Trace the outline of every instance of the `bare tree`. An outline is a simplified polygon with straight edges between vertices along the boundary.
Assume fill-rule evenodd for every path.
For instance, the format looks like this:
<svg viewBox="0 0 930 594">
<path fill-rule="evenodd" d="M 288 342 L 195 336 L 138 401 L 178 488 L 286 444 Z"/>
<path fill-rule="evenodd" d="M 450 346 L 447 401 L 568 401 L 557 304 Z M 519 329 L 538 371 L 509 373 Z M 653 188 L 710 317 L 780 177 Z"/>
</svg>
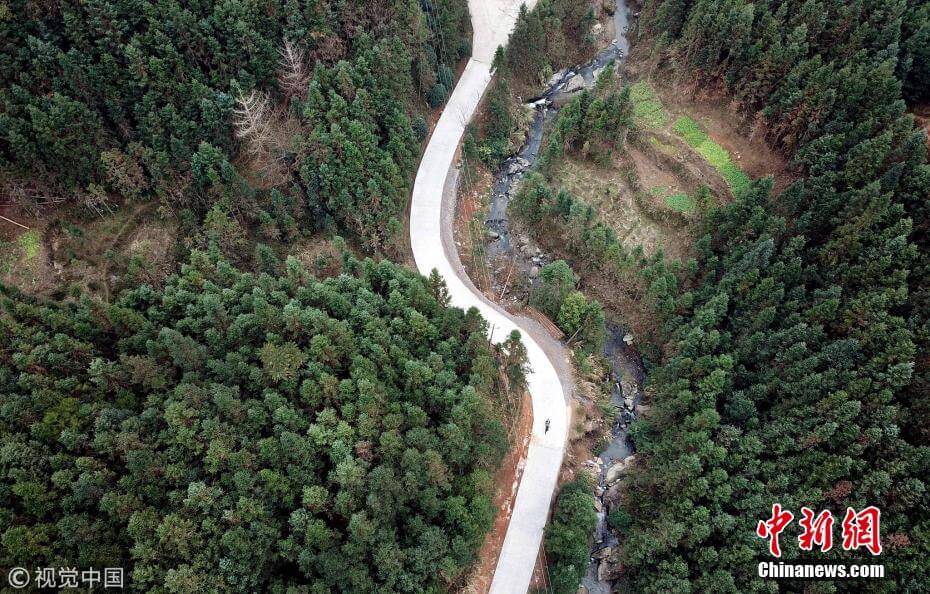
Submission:
<svg viewBox="0 0 930 594">
<path fill-rule="evenodd" d="M 65 202 L 72 198 L 71 192 L 62 193 L 62 189 L 53 182 L 48 181 L 54 177 L 50 174 L 45 174 L 45 179 L 31 179 L 11 178 L 0 181 L 0 206 L 14 205 L 30 214 L 37 215 L 46 206 L 54 206 Z"/>
<path fill-rule="evenodd" d="M 253 90 L 247 95 L 240 91 L 233 113 L 235 136 L 242 141 L 242 154 L 250 163 L 250 169 L 268 184 L 284 183 L 289 169 L 288 156 L 294 136 L 299 131 L 299 125 L 296 119 L 289 115 L 285 105 L 275 105 L 267 93 Z"/>
<path fill-rule="evenodd" d="M 278 76 L 279 85 L 284 93 L 288 96 L 304 96 L 309 78 L 306 55 L 303 49 L 286 39 L 283 46 L 279 51 L 280 58 Z"/>
<path fill-rule="evenodd" d="M 280 183 L 285 181 L 289 166 L 288 155 L 291 151 L 291 144 L 299 129 L 299 121 L 288 111 L 289 101 L 277 102 L 268 93 L 253 89 L 248 94 L 239 90 L 232 116 L 236 138 L 242 141 L 242 153 L 250 162 L 252 171 L 269 182 Z M 285 98 L 305 96 L 310 77 L 306 51 L 297 44 L 284 40 L 283 45 L 279 50 L 278 81 Z"/>
<path fill-rule="evenodd" d="M 240 92 L 237 101 L 237 106 L 233 111 L 233 121 L 236 137 L 244 141 L 249 155 L 256 156 L 267 150 L 270 133 L 272 115 L 268 96 L 263 92 L 252 90 L 247 96 Z"/>
</svg>

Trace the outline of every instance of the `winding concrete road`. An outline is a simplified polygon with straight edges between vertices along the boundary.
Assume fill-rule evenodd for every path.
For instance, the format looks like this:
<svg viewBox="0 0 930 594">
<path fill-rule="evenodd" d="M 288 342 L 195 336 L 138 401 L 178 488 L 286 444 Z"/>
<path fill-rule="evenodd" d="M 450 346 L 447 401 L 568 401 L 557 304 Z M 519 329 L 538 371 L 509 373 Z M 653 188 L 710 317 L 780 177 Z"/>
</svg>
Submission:
<svg viewBox="0 0 930 594">
<path fill-rule="evenodd" d="M 520 330 L 527 349 L 530 371 L 527 378 L 534 419 L 531 439 L 522 477 L 490 590 L 491 594 L 518 594 L 528 591 L 566 444 L 571 413 L 568 402 L 571 386 L 564 350 L 531 320 L 513 317 L 483 296 L 474 286 L 462 268 L 452 238 L 451 214 L 453 197 L 447 196 L 444 190 L 462 135 L 491 79 L 491 60 L 498 45 L 504 45 L 515 23 L 521 2 L 517 0 L 469 0 L 474 32 L 473 53 L 433 132 L 420 164 L 413 188 L 410 219 L 411 246 L 418 270 L 426 275 L 436 268 L 447 283 L 452 305 L 466 309 L 475 306 L 489 323 L 494 341 L 501 342 L 514 330 Z M 548 433 L 544 428 L 547 418 L 551 423 Z"/>
</svg>

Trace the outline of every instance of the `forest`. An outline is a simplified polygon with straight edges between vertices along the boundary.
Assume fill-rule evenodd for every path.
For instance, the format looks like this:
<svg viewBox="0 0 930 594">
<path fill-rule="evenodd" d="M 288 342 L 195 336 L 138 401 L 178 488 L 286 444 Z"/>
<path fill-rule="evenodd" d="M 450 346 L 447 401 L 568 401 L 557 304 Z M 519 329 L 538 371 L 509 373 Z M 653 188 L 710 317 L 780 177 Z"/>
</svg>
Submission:
<svg viewBox="0 0 930 594">
<path fill-rule="evenodd" d="M 142 285 L 108 306 L 87 299 L 63 304 L 42 301 L 5 288 L 0 295 L 0 447 L 4 480 L 0 484 L 0 565 L 124 567 L 134 591 L 291 591 L 414 592 L 447 590 L 461 579 L 491 523 L 490 477 L 509 445 L 505 419 L 511 418 L 524 373 L 519 335 L 499 346 L 489 346 L 487 325 L 477 312 L 447 308 L 444 284 L 387 263 L 345 257 L 342 274 L 319 282 L 292 259 L 281 276 L 245 274 L 214 255 L 199 253 L 159 291 Z"/>
<path fill-rule="evenodd" d="M 397 237 L 419 143 L 426 135 L 425 109 L 445 102 L 457 62 L 470 54 L 470 21 L 464 0 L 365 2 L 275 0 L 192 3 L 136 1 L 67 2 L 50 6 L 31 0 L 12 0 L 0 15 L 0 171 L 4 192 L 27 208 L 34 203 L 76 203 L 98 212 L 125 201 L 160 201 L 200 219 L 217 202 L 247 224 L 259 225 L 273 210 L 272 187 L 296 204 L 299 225 L 312 229 L 334 227 L 371 249 L 391 248 Z"/>
<path fill-rule="evenodd" d="M 125 567 L 134 591 L 439 592 L 460 589 L 494 520 L 493 476 L 512 441 L 509 429 L 525 386 L 525 352 L 517 334 L 495 346 L 479 313 L 450 308 L 443 280 L 355 254 L 405 258 L 404 214 L 417 161 L 435 111 L 448 99 L 460 62 L 472 53 L 466 0 L 287 0 L 184 3 L 116 0 L 52 3 L 10 0 L 0 4 L 0 192 L 23 208 L 79 207 L 97 215 L 119 205 L 147 204 L 179 219 L 182 238 L 174 275 L 147 283 L 143 262 L 115 280 L 107 300 L 63 288 L 54 301 L 0 283 L 0 565 Z M 556 164 L 575 158 L 606 168 L 637 139 L 636 88 L 609 70 L 560 109 L 539 160 L 512 198 L 511 211 L 528 229 L 551 234 L 565 254 L 541 267 L 527 303 L 553 320 L 581 360 L 602 351 L 608 312 L 581 277 L 595 276 L 631 297 L 650 319 L 637 341 L 647 363 L 649 410 L 629 429 L 638 454 L 621 480 L 622 500 L 607 521 L 618 534 L 622 580 L 632 592 L 930 592 L 930 207 L 928 144 L 911 111 L 930 102 L 930 4 L 919 0 L 643 0 L 633 34 L 665 75 L 721 100 L 745 129 L 789 160 L 797 179 L 776 191 L 775 179 L 731 175 L 728 195 L 694 217 L 695 239 L 682 263 L 625 243 L 595 207 L 561 185 Z M 464 164 L 496 169 L 523 141 L 521 97 L 594 50 L 592 4 L 579 0 L 540 0 L 534 10 L 522 10 L 508 48 L 499 52 L 483 118 L 469 128 L 463 143 Z M 760 580 L 755 565 L 769 554 L 755 527 L 776 502 L 789 509 L 881 508 L 886 580 Z M 582 476 L 561 486 L 544 539 L 554 591 L 573 592 L 587 567 L 596 519 L 589 480 Z M 320 231 L 342 235 L 310 267 L 248 237 L 256 228 L 269 244 Z M 782 561 L 874 562 L 866 552 L 807 552 L 785 545 Z M 686 140 L 705 141 L 696 121 L 677 122 Z M 797 521 L 781 537 L 795 541 Z"/>
<path fill-rule="evenodd" d="M 206 3 L 140 2 L 43 3 L 15 0 L 0 7 L 0 179 L 5 199 L 30 212 L 86 210 L 92 218 L 139 205 L 180 222 L 173 274 L 156 279 L 135 259 L 103 297 L 62 285 L 53 301 L 0 283 L 0 566 L 123 567 L 133 591 L 407 592 L 446 591 L 462 587 L 494 518 L 492 477 L 510 446 L 509 428 L 524 391 L 525 353 L 518 334 L 493 347 L 480 314 L 450 308 L 442 278 L 421 276 L 385 260 L 358 259 L 354 254 L 397 255 L 402 247 L 402 218 L 430 111 L 446 102 L 459 62 L 470 55 L 470 21 L 464 0 L 347 3 L 340 0 Z M 285 258 L 274 247 L 322 231 L 324 247 L 303 259 Z"/>
<path fill-rule="evenodd" d="M 812 583 L 757 579 L 754 561 L 764 556 L 765 542 L 755 536 L 755 522 L 767 517 L 774 501 L 788 508 L 828 509 L 841 518 L 846 507 L 879 506 L 887 580 L 818 582 L 815 591 L 926 592 L 930 497 L 926 480 L 930 465 L 928 365 L 930 358 L 930 247 L 928 243 L 930 180 L 925 132 L 915 127 L 906 106 L 927 99 L 930 16 L 926 3 L 902 0 L 887 2 L 810 0 L 783 2 L 661 0 L 646 2 L 641 19 L 642 33 L 674 67 L 731 96 L 741 115 L 773 145 L 791 156 L 804 175 L 775 197 L 770 179 L 756 180 L 730 204 L 707 215 L 696 248 L 696 273 L 684 281 L 674 309 L 664 317 L 664 358 L 650 373 L 655 409 L 632 429 L 641 460 L 624 483 L 626 502 L 610 519 L 625 537 L 622 562 L 635 592 L 760 592 L 808 590 Z M 783 559 L 851 560 L 851 552 L 808 553 L 786 546 Z M 798 527 L 790 526 L 782 538 L 796 538 Z"/>
</svg>

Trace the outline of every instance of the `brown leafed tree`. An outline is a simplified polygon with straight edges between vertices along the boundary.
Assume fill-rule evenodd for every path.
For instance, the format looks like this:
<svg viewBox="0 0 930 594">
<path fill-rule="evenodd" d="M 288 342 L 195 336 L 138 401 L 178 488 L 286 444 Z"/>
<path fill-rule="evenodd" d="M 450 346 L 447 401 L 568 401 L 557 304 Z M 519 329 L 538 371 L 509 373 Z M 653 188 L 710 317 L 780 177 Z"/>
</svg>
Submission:
<svg viewBox="0 0 930 594">
<path fill-rule="evenodd" d="M 253 90 L 247 95 L 242 91 L 237 98 L 237 105 L 233 112 L 233 123 L 236 137 L 243 142 L 242 150 L 250 163 L 250 168 L 268 184 L 272 186 L 285 182 L 288 170 L 286 156 L 293 137 L 297 130 L 297 121 L 287 115 L 284 107 L 274 105 L 266 92 Z"/>
</svg>

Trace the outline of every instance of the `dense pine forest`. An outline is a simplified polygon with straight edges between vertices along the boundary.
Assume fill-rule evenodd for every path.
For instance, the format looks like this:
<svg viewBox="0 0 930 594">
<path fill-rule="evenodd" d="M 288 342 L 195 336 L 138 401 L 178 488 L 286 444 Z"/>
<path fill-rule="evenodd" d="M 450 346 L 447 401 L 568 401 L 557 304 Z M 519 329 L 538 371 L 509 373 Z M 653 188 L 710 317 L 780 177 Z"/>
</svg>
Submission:
<svg viewBox="0 0 930 594">
<path fill-rule="evenodd" d="M 292 259 L 281 277 L 243 273 L 223 261 L 200 253 L 159 292 L 142 285 L 109 307 L 86 300 L 63 305 L 42 302 L 7 289 L 0 294 L 0 446 L 4 481 L 0 482 L 0 565 L 125 567 L 133 591 L 286 591 L 300 585 L 308 592 L 422 592 L 448 589 L 471 563 L 495 513 L 490 501 L 490 476 L 508 446 L 506 422 L 523 375 L 519 337 L 501 347 L 489 347 L 486 324 L 476 312 L 445 308 L 444 286 L 386 262 L 345 260 L 343 274 L 320 283 Z"/>
<path fill-rule="evenodd" d="M 665 0 L 645 2 L 639 43 L 653 43 L 676 72 L 733 97 L 745 121 L 793 159 L 805 175 L 776 197 L 768 180 L 759 180 L 705 220 L 698 245 L 697 272 L 665 322 L 665 359 L 651 374 L 656 409 L 633 429 L 641 463 L 625 484 L 626 504 L 610 518 L 623 536 L 623 566 L 635 592 L 863 591 L 918 592 L 930 590 L 927 567 L 930 526 L 930 435 L 927 431 L 930 287 L 930 246 L 928 242 L 930 178 L 925 137 L 906 113 L 907 103 L 927 100 L 930 41 L 930 6 L 918 1 L 848 2 L 821 0 L 767 2 Z M 755 536 L 755 522 L 767 518 L 774 501 L 790 509 L 828 509 L 841 519 L 846 507 L 880 506 L 887 580 L 800 582 L 756 579 L 756 562 L 765 556 L 765 542 Z M 851 559 L 836 547 L 828 553 L 806 553 L 807 559 Z M 800 557 L 796 543 L 784 547 L 783 560 Z M 782 537 L 794 540 L 799 530 L 795 522 Z"/>
<path fill-rule="evenodd" d="M 319 228 L 335 223 L 373 249 L 390 247 L 400 231 L 400 217 L 426 124 L 421 113 L 446 101 L 457 61 L 470 54 L 470 24 L 464 0 L 343 2 L 251 1 L 178 3 L 146 1 L 65 2 L 52 5 L 28 0 L 13 0 L 0 9 L 0 171 L 4 192 L 24 203 L 63 199 L 97 209 L 124 200 L 160 200 L 201 215 L 218 200 L 245 221 L 257 224 L 272 211 L 269 187 L 277 187 L 302 208 L 296 209 L 302 227 Z"/>
<path fill-rule="evenodd" d="M 0 6 L 0 177 L 5 199 L 24 209 L 70 208 L 104 216 L 114 207 L 152 203 L 182 222 L 176 275 L 149 283 L 142 262 L 117 281 L 106 301 L 63 287 L 56 302 L 0 285 L 0 566 L 124 567 L 133 591 L 443 592 L 461 585 L 493 520 L 492 477 L 510 443 L 507 429 L 523 394 L 524 352 L 517 336 L 492 348 L 485 323 L 477 313 L 450 309 L 441 278 L 425 278 L 386 262 L 357 261 L 338 237 L 302 264 L 249 239 L 250 226 L 267 240 L 291 241 L 319 230 L 344 233 L 361 252 L 397 254 L 402 247 L 401 222 L 429 111 L 447 100 L 458 63 L 470 55 L 471 24 L 464 0 L 274 2 L 10 2 Z"/>
</svg>

